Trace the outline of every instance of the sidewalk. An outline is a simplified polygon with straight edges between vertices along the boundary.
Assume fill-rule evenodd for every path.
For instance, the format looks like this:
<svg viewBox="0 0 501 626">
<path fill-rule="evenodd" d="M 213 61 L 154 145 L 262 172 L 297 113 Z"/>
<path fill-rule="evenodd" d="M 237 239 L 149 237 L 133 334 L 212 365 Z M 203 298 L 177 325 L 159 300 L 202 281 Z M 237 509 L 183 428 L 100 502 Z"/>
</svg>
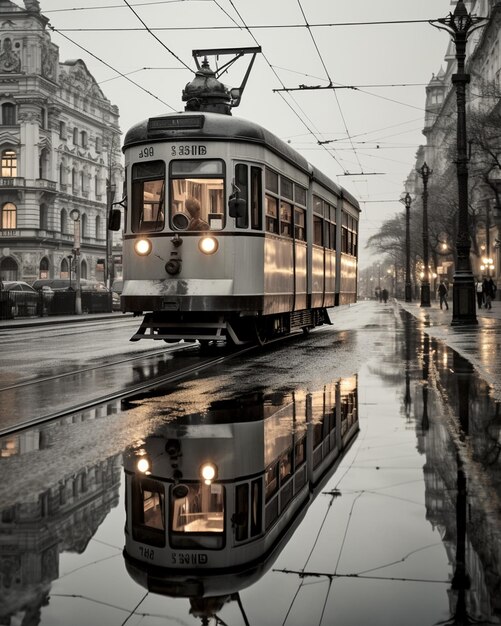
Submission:
<svg viewBox="0 0 501 626">
<path fill-rule="evenodd" d="M 103 319 L 118 318 L 124 319 L 133 317 L 133 313 L 123 313 L 119 311 L 115 311 L 108 313 L 86 313 L 79 315 L 60 315 L 41 317 L 30 317 L 0 320 L 0 330 L 4 330 L 14 328 L 27 328 L 37 326 L 68 323 L 88 322 L 92 322 Z"/>
<path fill-rule="evenodd" d="M 419 301 L 410 303 L 399 300 L 395 301 L 399 307 L 407 311 L 423 323 L 426 333 L 442 341 L 470 361 L 483 379 L 490 384 L 496 400 L 501 401 L 501 301 L 492 301 L 492 309 L 476 309 L 478 325 L 456 326 L 451 326 L 452 316 L 452 304 L 449 303 L 449 310 L 441 310 L 437 301 L 433 302 L 431 307 L 421 307 Z"/>
</svg>

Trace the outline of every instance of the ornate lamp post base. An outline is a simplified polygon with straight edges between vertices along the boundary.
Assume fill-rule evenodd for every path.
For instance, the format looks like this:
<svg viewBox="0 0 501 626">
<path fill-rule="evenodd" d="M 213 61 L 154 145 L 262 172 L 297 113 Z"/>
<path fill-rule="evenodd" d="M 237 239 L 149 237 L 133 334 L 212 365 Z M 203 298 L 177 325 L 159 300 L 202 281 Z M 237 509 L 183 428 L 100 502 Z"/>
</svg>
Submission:
<svg viewBox="0 0 501 626">
<path fill-rule="evenodd" d="M 431 284 L 427 283 L 421 285 L 421 302 L 420 306 L 423 307 L 429 307 L 431 306 L 430 285 Z"/>
<path fill-rule="evenodd" d="M 411 302 L 412 300 L 412 288 L 411 284 L 407 283 L 405 285 L 405 302 Z"/>
<path fill-rule="evenodd" d="M 451 323 L 452 326 L 467 325 L 477 325 L 475 290 L 474 278 L 472 272 L 458 272 L 454 274 L 453 281 L 453 315 Z"/>
</svg>

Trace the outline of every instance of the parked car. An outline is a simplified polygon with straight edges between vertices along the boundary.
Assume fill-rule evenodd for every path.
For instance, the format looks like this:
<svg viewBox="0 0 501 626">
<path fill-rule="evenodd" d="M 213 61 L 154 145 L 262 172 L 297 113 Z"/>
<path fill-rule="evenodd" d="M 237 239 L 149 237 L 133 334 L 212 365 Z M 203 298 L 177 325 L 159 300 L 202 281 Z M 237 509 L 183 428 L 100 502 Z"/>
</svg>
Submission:
<svg viewBox="0 0 501 626">
<path fill-rule="evenodd" d="M 54 292 L 59 291 L 76 290 L 76 280 L 73 278 L 70 282 L 70 279 L 60 279 L 39 279 L 34 281 L 32 287 L 39 292 L 44 287 L 50 287 Z M 105 291 L 106 289 L 104 284 L 97 281 L 93 281 L 86 279 L 80 279 L 80 286 L 82 291 Z"/>
<path fill-rule="evenodd" d="M 31 286 L 27 283 L 23 281 L 0 281 L 0 288 L 6 291 L 25 292 L 36 292 L 36 290 Z"/>
</svg>

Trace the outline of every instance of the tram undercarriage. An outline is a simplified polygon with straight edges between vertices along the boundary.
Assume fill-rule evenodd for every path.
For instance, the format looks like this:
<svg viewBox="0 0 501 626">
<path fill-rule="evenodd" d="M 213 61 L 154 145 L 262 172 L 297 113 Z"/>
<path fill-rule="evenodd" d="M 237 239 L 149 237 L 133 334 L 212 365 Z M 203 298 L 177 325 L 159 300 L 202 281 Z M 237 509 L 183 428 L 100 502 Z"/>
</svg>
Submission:
<svg viewBox="0 0 501 626">
<path fill-rule="evenodd" d="M 259 315 L 248 316 L 230 315 L 226 313 L 168 312 L 152 312 L 146 314 L 137 332 L 131 337 L 130 341 L 137 341 L 144 339 L 163 340 L 167 342 L 173 342 L 183 340 L 192 341 L 197 340 L 203 345 L 207 345 L 212 342 L 223 342 L 233 345 L 241 345 L 251 343 L 263 344 L 272 339 L 292 333 L 302 331 L 306 333 L 313 328 L 325 324 L 331 324 L 326 308 L 318 308 L 263 316 Z"/>
</svg>

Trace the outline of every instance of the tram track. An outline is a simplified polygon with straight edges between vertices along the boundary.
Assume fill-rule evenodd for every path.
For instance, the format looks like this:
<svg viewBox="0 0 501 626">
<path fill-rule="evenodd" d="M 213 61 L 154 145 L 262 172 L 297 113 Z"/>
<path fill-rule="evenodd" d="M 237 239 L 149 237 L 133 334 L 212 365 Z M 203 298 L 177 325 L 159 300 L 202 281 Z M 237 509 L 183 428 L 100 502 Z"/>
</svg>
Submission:
<svg viewBox="0 0 501 626">
<path fill-rule="evenodd" d="M 197 362 L 160 376 L 156 376 L 136 384 L 130 384 L 126 388 L 116 389 L 105 394 L 70 405 L 58 409 L 35 417 L 19 419 L 14 423 L 0 429 L 0 437 L 7 437 L 30 428 L 47 424 L 53 421 L 108 404 L 132 398 L 161 387 L 190 377 L 200 372 L 247 353 L 260 349 L 256 346 L 244 346 L 224 353 L 211 358 L 202 358 Z M 81 370 L 81 374 L 107 367 L 119 366 L 137 359 L 144 359 L 145 355 L 136 357 Z M 47 377 L 44 382 L 55 382 L 71 375 L 73 373 L 66 373 L 59 376 Z M 17 389 L 26 385 L 21 384 L 1 389 L 0 393 Z M 37 381 L 26 381 L 26 384 L 37 382 L 43 384 L 43 380 Z M 157 356 L 165 353 L 165 351 L 158 351 Z M 0 405 L 2 400 L 0 395 Z"/>
</svg>

